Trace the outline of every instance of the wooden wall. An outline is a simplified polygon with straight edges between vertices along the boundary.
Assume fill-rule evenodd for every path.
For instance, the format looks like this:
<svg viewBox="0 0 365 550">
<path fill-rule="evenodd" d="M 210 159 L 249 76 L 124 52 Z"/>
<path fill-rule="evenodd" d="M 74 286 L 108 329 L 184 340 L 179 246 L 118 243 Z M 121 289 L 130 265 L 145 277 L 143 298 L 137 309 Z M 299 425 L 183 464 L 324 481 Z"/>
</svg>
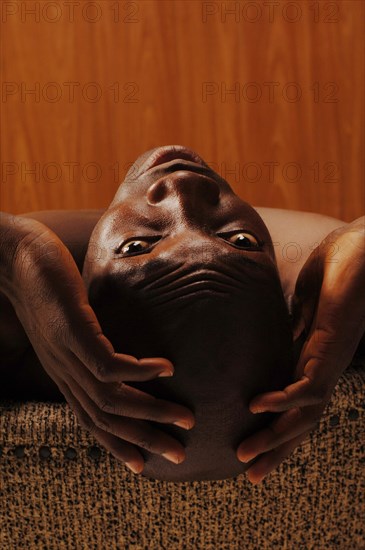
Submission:
<svg viewBox="0 0 365 550">
<path fill-rule="evenodd" d="M 1 209 L 14 213 L 43 209 L 106 207 L 131 163 L 145 150 L 162 144 L 184 144 L 194 149 L 229 181 L 238 194 L 255 205 L 314 211 L 351 221 L 365 212 L 364 152 L 364 2 L 360 0 L 331 2 L 301 1 L 290 2 L 169 0 L 52 2 L 2 1 L 1 48 L 3 72 L 1 114 Z"/>
</svg>

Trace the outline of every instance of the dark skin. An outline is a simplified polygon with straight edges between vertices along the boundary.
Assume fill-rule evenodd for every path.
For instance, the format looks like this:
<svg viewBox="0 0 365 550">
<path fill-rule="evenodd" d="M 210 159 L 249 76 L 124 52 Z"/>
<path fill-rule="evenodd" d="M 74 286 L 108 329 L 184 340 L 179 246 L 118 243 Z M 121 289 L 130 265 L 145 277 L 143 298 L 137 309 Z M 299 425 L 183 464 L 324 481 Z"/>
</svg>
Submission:
<svg viewBox="0 0 365 550">
<path fill-rule="evenodd" d="M 284 298 L 293 290 L 293 264 L 278 263 L 267 227 L 254 209 L 236 196 L 226 182 L 196 159 L 188 158 L 167 150 L 163 163 L 140 175 L 133 169 L 93 233 L 84 272 L 84 279 L 89 289 L 89 298 L 105 334 L 118 352 L 138 357 L 155 356 L 168 357 L 174 363 L 175 375 L 172 379 L 128 384 L 157 397 L 185 405 L 194 412 L 197 427 L 189 433 L 167 426 L 163 430 L 180 439 L 187 449 L 187 458 L 178 468 L 161 459 L 151 440 L 154 434 L 157 442 L 157 424 L 150 424 L 150 440 L 144 440 L 145 475 L 159 479 L 185 480 L 227 478 L 246 470 L 247 466 L 236 460 L 235 451 L 240 440 L 267 423 L 273 415 L 267 413 L 255 417 L 248 408 L 249 401 L 258 393 L 282 388 L 291 381 L 298 350 L 292 349 L 292 335 Z M 106 413 L 102 423 L 96 407 L 97 397 L 93 380 L 86 377 L 76 396 L 90 417 L 99 423 L 98 428 L 123 438 L 126 427 L 119 416 L 126 409 L 111 400 L 114 414 Z M 200 289 L 186 296 L 186 285 L 198 272 Z M 134 240 L 132 255 L 128 246 L 122 255 L 118 247 L 125 238 Z M 136 236 L 147 238 L 136 243 Z M 135 163 L 140 166 L 144 156 Z"/>
<path fill-rule="evenodd" d="M 167 427 L 165 431 L 179 438 L 189 450 L 185 460 L 178 468 L 167 463 L 155 453 L 147 454 L 143 474 L 152 478 L 172 480 L 221 479 L 238 475 L 248 467 L 237 460 L 235 449 L 241 438 L 262 426 L 268 418 L 255 416 L 247 410 L 251 397 L 261 391 L 278 389 L 289 382 L 293 367 L 291 352 L 292 338 L 287 311 L 275 262 L 275 254 L 267 228 L 254 209 L 235 195 L 225 181 L 207 167 L 187 159 L 176 158 L 176 152 L 168 150 L 161 163 L 124 184 L 92 234 L 83 272 L 88 291 L 90 304 L 96 313 L 106 336 L 117 350 L 137 357 L 160 356 L 170 358 L 176 371 L 173 378 L 133 386 L 159 398 L 184 404 L 195 413 L 196 426 L 191 432 L 179 435 L 179 429 Z M 118 431 L 117 421 L 112 430 Z M 262 347 L 263 337 L 268 345 Z M 96 414 L 90 407 L 89 414 Z"/>
</svg>

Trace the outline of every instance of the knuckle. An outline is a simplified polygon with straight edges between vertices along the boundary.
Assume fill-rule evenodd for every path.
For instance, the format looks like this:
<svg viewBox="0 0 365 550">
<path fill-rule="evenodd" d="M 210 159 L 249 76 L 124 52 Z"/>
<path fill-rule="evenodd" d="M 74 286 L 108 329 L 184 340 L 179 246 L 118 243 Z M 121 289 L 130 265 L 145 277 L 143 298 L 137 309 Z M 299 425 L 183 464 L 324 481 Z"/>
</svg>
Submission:
<svg viewBox="0 0 365 550">
<path fill-rule="evenodd" d="M 326 386 L 322 384 L 318 384 L 318 385 L 313 386 L 310 391 L 310 397 L 313 404 L 319 404 L 324 401 L 327 395 L 327 388 Z"/>
<path fill-rule="evenodd" d="M 93 413 L 93 420 L 97 427 L 98 427 L 105 430 L 109 430 L 110 426 L 109 422 L 108 421 L 102 411 L 98 410 Z"/>
<path fill-rule="evenodd" d="M 114 413 L 116 408 L 114 403 L 108 398 L 104 396 L 98 398 L 97 403 L 98 408 L 103 412 L 108 413 Z"/>
<path fill-rule="evenodd" d="M 326 312 L 329 319 L 329 325 L 318 324 L 315 328 L 314 336 L 314 340 L 316 343 L 316 354 L 321 361 L 330 358 L 334 347 L 338 345 L 341 340 L 341 336 L 336 329 L 338 323 L 338 319 L 341 319 L 341 306 L 332 303 L 331 308 Z"/>
<path fill-rule="evenodd" d="M 94 423 L 90 417 L 86 415 L 78 415 L 78 418 L 80 425 L 92 435 L 96 434 L 95 433 L 96 427 Z"/>
<path fill-rule="evenodd" d="M 135 443 L 136 445 L 145 449 L 149 451 L 152 451 L 153 447 L 151 440 L 144 438 L 140 438 L 135 441 Z"/>
<path fill-rule="evenodd" d="M 107 382 L 108 380 L 108 372 L 105 366 L 105 363 L 101 361 L 94 360 L 93 363 L 93 371 L 94 375 L 99 381 L 103 382 Z"/>
<path fill-rule="evenodd" d="M 296 407 L 292 410 L 291 419 L 290 417 L 291 422 L 295 422 L 296 423 L 303 419 L 303 409 L 300 407 Z"/>
<path fill-rule="evenodd" d="M 308 388 L 306 393 L 306 397 L 313 405 L 322 403 L 326 401 L 329 394 L 329 390 L 328 383 L 327 384 L 323 382 L 314 380 L 312 376 L 308 376 L 308 374 L 304 374 L 303 378 L 307 378 L 309 382 L 308 384 Z M 314 358 L 318 360 L 318 357 Z"/>
<path fill-rule="evenodd" d="M 127 412 L 126 408 L 121 405 L 119 399 L 116 397 L 112 398 L 112 396 L 100 396 L 97 401 L 97 405 L 102 412 L 115 415 L 123 416 L 127 416 Z"/>
<path fill-rule="evenodd" d="M 314 419 L 310 419 L 312 420 L 308 421 L 308 430 L 307 430 L 309 433 L 314 430 L 315 430 L 319 427 L 320 423 L 320 419 L 318 418 Z"/>
<path fill-rule="evenodd" d="M 144 405 L 143 414 L 143 420 L 148 421 L 162 421 L 162 415 L 163 417 L 162 411 L 156 409 L 156 408 L 149 406 L 146 404 Z"/>
<path fill-rule="evenodd" d="M 97 430 L 97 426 L 91 421 L 86 428 L 90 435 L 94 436 L 95 438 Z"/>
<path fill-rule="evenodd" d="M 116 394 L 116 396 L 120 399 L 127 399 L 130 393 L 130 389 L 126 384 L 122 383 L 116 383 L 114 386 L 114 390 Z"/>
</svg>

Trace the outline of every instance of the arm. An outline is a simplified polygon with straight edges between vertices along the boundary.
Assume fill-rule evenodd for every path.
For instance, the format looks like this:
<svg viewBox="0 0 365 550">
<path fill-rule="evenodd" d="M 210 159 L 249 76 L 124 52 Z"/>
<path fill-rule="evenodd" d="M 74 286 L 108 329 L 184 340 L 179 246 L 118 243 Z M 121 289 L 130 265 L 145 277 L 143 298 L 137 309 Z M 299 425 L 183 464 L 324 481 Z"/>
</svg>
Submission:
<svg viewBox="0 0 365 550">
<path fill-rule="evenodd" d="M 4 291 L 5 279 L 0 280 L 0 370 L 2 378 L 2 394 L 12 398 L 15 390 L 9 379 L 10 373 L 17 373 L 18 381 L 16 389 L 16 398 L 22 398 L 26 396 L 35 398 L 43 396 L 51 399 L 62 400 L 63 396 L 56 385 L 42 367 L 32 347 L 28 337 L 16 314 L 13 306 L 8 296 Z M 64 243 L 70 251 L 80 272 L 81 272 L 89 238 L 95 225 L 102 214 L 104 210 L 66 211 L 42 211 L 25 213 L 18 217 L 23 217 L 41 222 L 52 230 Z M 0 242 L 8 241 L 11 232 L 13 235 L 8 254 L 0 259 L 3 267 L 16 248 L 18 240 L 22 238 L 20 233 L 17 237 L 14 225 L 10 221 L 12 216 L 2 213 L 2 227 L 0 235 Z"/>
<path fill-rule="evenodd" d="M 238 458 L 245 462 L 258 458 L 248 472 L 249 479 L 255 483 L 261 481 L 270 471 L 278 466 L 307 436 L 315 428 L 329 401 L 339 378 L 352 361 L 357 349 L 358 359 L 364 353 L 365 327 L 365 215 L 331 232 L 312 252 L 298 276 L 293 301 L 293 319 L 294 337 L 304 330 L 305 338 L 295 370 L 293 382 L 281 391 L 269 392 L 254 397 L 249 406 L 251 411 L 258 413 L 270 411 L 280 413 L 268 427 L 251 436 L 240 445 Z"/>
<path fill-rule="evenodd" d="M 298 274 L 307 259 L 313 250 L 330 232 L 339 227 L 347 225 L 344 221 L 317 213 L 264 207 L 254 207 L 266 224 L 273 240 L 277 263 L 285 295 L 293 293 Z M 97 210 L 49 210 L 24 213 L 22 216 L 38 220 L 54 231 L 71 252 L 80 271 L 81 271 L 89 240 L 92 231 L 105 209 Z"/>
<path fill-rule="evenodd" d="M 136 450 L 135 445 L 145 447 L 175 462 L 184 460 L 184 447 L 171 436 L 136 419 L 142 419 L 165 423 L 185 421 L 192 427 L 195 421 L 191 411 L 182 405 L 170 403 L 135 390 L 127 385 L 126 381 L 139 382 L 173 374 L 173 364 L 164 358 L 138 358 L 116 352 L 111 343 L 105 336 L 89 303 L 85 286 L 76 264 L 69 250 L 54 232 L 44 224 L 36 220 L 0 212 L 0 288 L 11 303 L 36 355 L 44 369 L 65 397 L 83 427 L 90 431 L 98 440 L 120 460 L 130 463 L 140 471 L 143 466 L 143 455 Z M 24 386 L 26 395 L 28 389 L 22 372 L 23 364 L 29 365 L 28 361 L 20 357 L 10 363 L 9 352 L 5 350 L 1 375 L 1 392 L 4 385 L 12 388 L 17 399 L 19 383 Z M 117 416 L 130 417 L 127 422 L 121 423 Z M 165 454 L 171 452 L 175 458 Z"/>
<path fill-rule="evenodd" d="M 272 237 L 279 272 L 285 297 L 287 298 L 294 293 L 295 284 L 300 271 L 315 246 L 325 238 L 332 230 L 347 224 L 340 220 L 315 213 L 263 207 L 255 207 L 267 226 Z M 82 267 L 90 236 L 96 224 L 105 210 L 101 209 L 89 210 L 47 210 L 24 213 L 19 216 L 39 221 L 52 230 L 67 247 L 71 253 L 80 272 Z M 31 345 L 21 325 L 9 300 L 0 290 L 0 348 L 2 357 L 9 357 L 16 353 L 23 353 Z"/>
<path fill-rule="evenodd" d="M 2 378 L 2 394 L 8 397 L 25 398 L 45 398 L 59 401 L 64 399 L 56 384 L 46 373 L 33 349 L 25 331 L 16 314 L 13 306 L 9 298 L 4 292 L 4 279 L 0 285 L 0 370 Z M 67 247 L 71 253 L 80 272 L 82 267 L 89 239 L 92 231 L 104 210 L 54 210 L 24 213 L 18 217 L 36 220 L 42 223 L 53 231 Z M 15 389 L 10 382 L 9 372 L 17 373 L 18 381 Z M 3 214 L 2 221 L 2 234 L 0 234 L 1 243 L 5 238 L 6 227 L 7 223 Z M 2 261 L 6 261 L 3 256 Z"/>
</svg>

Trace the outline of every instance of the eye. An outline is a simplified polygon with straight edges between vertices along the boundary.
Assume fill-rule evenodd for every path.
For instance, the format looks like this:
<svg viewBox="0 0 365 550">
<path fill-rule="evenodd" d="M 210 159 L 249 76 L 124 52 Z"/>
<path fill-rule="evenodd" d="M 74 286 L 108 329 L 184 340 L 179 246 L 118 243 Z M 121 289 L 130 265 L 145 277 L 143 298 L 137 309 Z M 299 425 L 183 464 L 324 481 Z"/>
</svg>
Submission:
<svg viewBox="0 0 365 550">
<path fill-rule="evenodd" d="M 125 256 L 132 255 L 140 253 L 145 252 L 150 249 L 154 241 L 159 240 L 156 238 L 150 239 L 142 238 L 135 239 L 131 239 L 121 244 L 115 251 L 115 253 L 121 254 Z"/>
<path fill-rule="evenodd" d="M 121 249 L 121 253 L 124 254 L 129 254 L 143 251 L 146 248 L 150 246 L 150 243 L 146 241 L 140 240 L 133 240 L 135 241 L 130 241 L 124 245 Z"/>
<path fill-rule="evenodd" d="M 223 238 L 239 248 L 260 248 L 263 243 L 261 243 L 250 233 L 243 231 L 233 233 L 229 237 L 227 235 Z"/>
</svg>

